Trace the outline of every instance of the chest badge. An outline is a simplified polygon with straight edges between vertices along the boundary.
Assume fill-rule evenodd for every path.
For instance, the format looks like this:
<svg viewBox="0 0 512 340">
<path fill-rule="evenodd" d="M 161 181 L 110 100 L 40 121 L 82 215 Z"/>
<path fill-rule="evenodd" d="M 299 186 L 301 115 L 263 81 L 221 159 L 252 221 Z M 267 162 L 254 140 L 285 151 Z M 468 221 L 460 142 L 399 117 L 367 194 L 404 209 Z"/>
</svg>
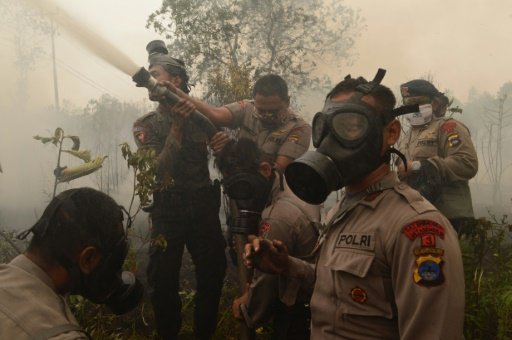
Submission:
<svg viewBox="0 0 512 340">
<path fill-rule="evenodd" d="M 354 287 L 351 291 L 351 296 L 352 300 L 358 303 L 362 304 L 366 302 L 367 300 L 367 294 L 365 290 L 359 287 Z"/>
</svg>

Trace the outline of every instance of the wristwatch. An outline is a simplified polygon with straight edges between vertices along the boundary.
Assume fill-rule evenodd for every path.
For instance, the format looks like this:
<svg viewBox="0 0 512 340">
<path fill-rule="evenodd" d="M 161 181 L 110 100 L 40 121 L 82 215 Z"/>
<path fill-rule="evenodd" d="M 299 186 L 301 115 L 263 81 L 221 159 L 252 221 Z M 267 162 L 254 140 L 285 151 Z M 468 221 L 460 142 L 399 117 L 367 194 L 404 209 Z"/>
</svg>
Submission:
<svg viewBox="0 0 512 340">
<path fill-rule="evenodd" d="M 414 171 L 419 171 L 421 168 L 421 162 L 419 161 L 412 161 L 411 164 L 411 170 Z"/>
</svg>

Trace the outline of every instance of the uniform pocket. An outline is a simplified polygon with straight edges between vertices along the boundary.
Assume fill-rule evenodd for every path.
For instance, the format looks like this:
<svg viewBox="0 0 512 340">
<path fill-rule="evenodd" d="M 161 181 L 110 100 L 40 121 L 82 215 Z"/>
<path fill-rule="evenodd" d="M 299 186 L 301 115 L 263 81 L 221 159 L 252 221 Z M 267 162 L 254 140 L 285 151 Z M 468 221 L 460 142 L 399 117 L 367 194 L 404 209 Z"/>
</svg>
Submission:
<svg viewBox="0 0 512 340">
<path fill-rule="evenodd" d="M 393 317 L 391 302 L 389 297 L 392 295 L 391 288 L 389 284 L 390 280 L 381 274 L 372 266 L 376 257 L 373 252 L 348 250 L 338 248 L 325 264 L 332 271 L 333 277 L 334 287 L 337 297 L 339 318 L 346 314 L 352 315 L 373 316 L 383 317 L 389 319 Z"/>
</svg>

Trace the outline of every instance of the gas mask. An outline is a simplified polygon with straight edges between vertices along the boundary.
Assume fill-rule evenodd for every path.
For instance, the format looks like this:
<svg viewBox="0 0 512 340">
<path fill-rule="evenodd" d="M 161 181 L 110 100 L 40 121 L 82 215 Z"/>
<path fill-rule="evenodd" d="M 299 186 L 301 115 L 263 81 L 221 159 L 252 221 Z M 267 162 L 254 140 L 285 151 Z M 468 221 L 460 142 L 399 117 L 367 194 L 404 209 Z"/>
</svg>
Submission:
<svg viewBox="0 0 512 340">
<path fill-rule="evenodd" d="M 424 125 L 428 123 L 432 120 L 433 112 L 432 105 L 430 104 L 419 105 L 419 111 L 410 113 L 404 116 L 406 117 L 406 118 L 412 126 L 420 126 Z"/>
<path fill-rule="evenodd" d="M 401 107 L 385 114 L 379 114 L 371 107 L 361 100 L 362 97 L 371 93 L 375 86 L 379 84 L 385 74 L 385 70 L 380 68 L 373 81 L 357 86 L 351 98 L 344 102 L 333 102 L 329 97 L 326 101 L 323 110 L 315 115 L 312 125 L 313 129 L 312 138 L 316 151 L 309 151 L 286 167 L 285 176 L 290 188 L 299 198 L 311 204 L 319 204 L 325 201 L 330 192 L 340 189 L 348 184 L 353 183 L 367 175 L 383 163 L 389 160 L 389 155 L 381 156 L 383 137 L 383 127 L 397 116 L 418 110 L 418 105 L 407 106 Z M 391 149 L 387 152 L 399 153 L 395 149 Z"/>
<path fill-rule="evenodd" d="M 102 249 L 102 258 L 96 268 L 90 274 L 84 274 L 80 269 L 78 264 L 73 262 L 66 254 L 55 254 L 57 260 L 68 272 L 70 280 L 69 289 L 70 294 L 78 294 L 88 299 L 94 303 L 107 305 L 114 313 L 119 315 L 130 311 L 136 307 L 142 299 L 144 290 L 142 285 L 135 277 L 133 273 L 126 271 L 122 271 L 122 266 L 128 253 L 129 245 L 124 232 L 116 244 L 106 249 Z M 49 205 L 38 222 L 31 228 L 20 234 L 17 238 L 24 239 L 32 232 L 42 238 L 46 233 L 49 225 L 60 207 L 64 207 L 71 217 L 76 219 L 78 210 L 71 198 L 79 189 L 72 189 L 55 197 Z M 78 222 L 72 220 L 67 223 L 71 225 Z M 129 228 L 131 223 L 130 219 L 127 228 Z"/>
<path fill-rule="evenodd" d="M 89 274 L 83 274 L 80 270 L 77 264 L 66 263 L 70 274 L 70 294 L 78 294 L 97 304 L 105 304 L 114 313 L 118 315 L 124 314 L 134 309 L 139 303 L 143 296 L 143 285 L 137 280 L 132 272 L 122 270 L 122 266 L 127 255 L 129 246 L 124 235 L 117 243 L 109 253 L 105 254 L 99 265 Z"/>
<path fill-rule="evenodd" d="M 221 181 L 225 192 L 230 199 L 235 201 L 238 209 L 238 216 L 231 226 L 232 233 L 247 234 L 257 234 L 261 217 L 261 213 L 265 207 L 272 187 L 272 181 L 266 178 L 257 171 L 244 171 L 228 177 L 226 177 Z"/>
</svg>

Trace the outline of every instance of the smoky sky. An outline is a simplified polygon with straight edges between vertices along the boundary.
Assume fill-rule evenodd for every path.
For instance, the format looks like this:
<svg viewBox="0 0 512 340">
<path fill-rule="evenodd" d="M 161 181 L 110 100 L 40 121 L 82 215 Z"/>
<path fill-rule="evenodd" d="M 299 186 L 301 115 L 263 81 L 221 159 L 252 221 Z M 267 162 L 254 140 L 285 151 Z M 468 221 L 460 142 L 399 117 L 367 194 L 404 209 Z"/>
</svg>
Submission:
<svg viewBox="0 0 512 340">
<path fill-rule="evenodd" d="M 347 74 L 372 78 L 379 67 L 388 70 L 383 82 L 396 92 L 399 84 L 411 79 L 430 75 L 441 91 L 448 91 L 459 100 L 466 101 L 471 90 L 495 94 L 503 83 L 512 80 L 512 45 L 509 40 L 512 29 L 512 2 L 508 0 L 392 0 L 385 1 L 366 0 L 344 0 L 344 4 L 355 9 L 364 20 L 364 29 L 355 42 L 353 59 L 343 64 L 343 69 L 331 72 L 330 65 L 321 65 L 321 70 L 331 75 L 333 82 L 337 82 Z M 56 155 L 54 150 L 32 140 L 32 136 L 52 133 L 58 122 L 47 120 L 46 115 L 51 109 L 54 99 L 49 35 L 41 35 L 36 41 L 45 49 L 28 72 L 27 80 L 23 87 L 24 95 L 21 99 L 17 94 L 13 33 L 16 26 L 11 23 L 0 26 L 0 76 L 3 80 L 0 86 L 0 163 L 4 171 L 0 176 L 0 216 L 24 207 L 13 225 L 21 227 L 34 221 L 48 197 L 47 192 L 52 185 L 52 168 Z M 59 86 L 60 106 L 70 110 L 83 108 L 90 99 L 96 99 L 105 92 L 122 101 L 138 102 L 148 97 L 146 91 L 135 87 L 129 77 L 92 54 L 64 30 L 59 29 L 55 40 Z M 162 0 L 56 0 L 57 3 L 116 46 L 138 65 L 145 66 L 147 58 L 145 47 L 150 40 L 164 38 L 144 27 L 148 16 L 160 7 Z M 298 98 L 307 118 L 321 109 L 323 94 L 315 94 Z M 26 107 L 26 112 L 19 111 L 21 104 Z M 81 185 L 93 185 L 85 179 Z M 118 124 L 131 126 L 131 121 Z"/>
</svg>

